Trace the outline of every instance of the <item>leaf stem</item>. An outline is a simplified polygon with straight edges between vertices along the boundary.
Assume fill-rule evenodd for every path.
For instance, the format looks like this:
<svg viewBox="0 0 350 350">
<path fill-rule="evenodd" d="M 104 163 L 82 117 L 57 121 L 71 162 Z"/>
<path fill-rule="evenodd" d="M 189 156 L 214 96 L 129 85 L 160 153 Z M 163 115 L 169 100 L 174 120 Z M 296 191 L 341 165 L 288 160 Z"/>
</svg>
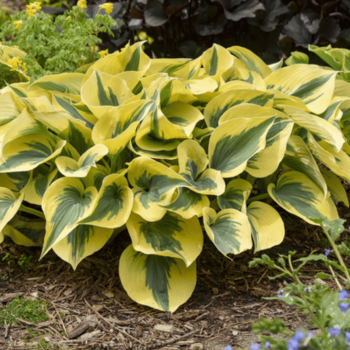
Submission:
<svg viewBox="0 0 350 350">
<path fill-rule="evenodd" d="M 21 205 L 19 209 L 19 210 L 36 216 L 41 218 L 45 219 L 45 215 L 41 212 L 32 208 L 27 207 L 23 205 Z"/>
<path fill-rule="evenodd" d="M 270 195 L 267 193 L 263 193 L 265 194 L 261 194 L 250 198 L 248 198 L 247 203 L 248 204 L 254 201 L 257 201 L 258 200 L 270 198 Z"/>
</svg>

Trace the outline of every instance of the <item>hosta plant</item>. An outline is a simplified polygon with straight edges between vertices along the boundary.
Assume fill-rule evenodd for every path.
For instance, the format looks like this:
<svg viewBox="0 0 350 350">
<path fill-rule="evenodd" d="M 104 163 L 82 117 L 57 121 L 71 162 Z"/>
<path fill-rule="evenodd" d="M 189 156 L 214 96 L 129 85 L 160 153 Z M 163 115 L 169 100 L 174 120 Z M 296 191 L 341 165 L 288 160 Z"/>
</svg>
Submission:
<svg viewBox="0 0 350 350">
<path fill-rule="evenodd" d="M 132 242 L 120 256 L 119 271 L 121 281 L 129 296 L 137 302 L 158 309 L 173 312 L 191 296 L 196 284 L 196 260 L 203 248 L 203 234 L 207 235 L 217 249 L 226 257 L 253 248 L 255 252 L 280 244 L 284 237 L 284 224 L 277 209 L 282 208 L 313 225 L 320 225 L 323 220 L 338 220 L 336 204 L 340 200 L 349 205 L 341 180 L 350 181 L 349 110 L 349 83 L 339 79 L 338 71 L 314 65 L 296 64 L 281 68 L 282 62 L 269 66 L 250 51 L 237 46 L 226 49 L 216 44 L 197 59 L 150 59 L 142 50 L 141 42 L 99 59 L 83 73 L 77 72 L 46 76 L 32 82 L 13 83 L 0 91 L 0 241 L 8 237 L 18 244 L 42 247 L 42 257 L 52 250 L 75 269 L 82 260 L 103 247 L 111 237 L 126 227 Z"/>
</svg>

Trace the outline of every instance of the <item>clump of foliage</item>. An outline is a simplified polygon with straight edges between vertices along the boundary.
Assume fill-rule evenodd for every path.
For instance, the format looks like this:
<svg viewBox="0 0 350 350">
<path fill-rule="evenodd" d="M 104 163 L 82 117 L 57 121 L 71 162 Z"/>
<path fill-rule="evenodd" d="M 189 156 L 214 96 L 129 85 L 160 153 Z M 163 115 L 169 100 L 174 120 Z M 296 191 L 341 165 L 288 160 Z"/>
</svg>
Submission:
<svg viewBox="0 0 350 350">
<path fill-rule="evenodd" d="M 247 49 L 237 46 L 226 48 L 216 44 L 196 59 L 151 59 L 142 50 L 142 43 L 138 43 L 98 60 L 83 73 L 68 73 L 46 76 L 32 82 L 11 84 L 0 91 L 0 211 L 0 243 L 6 236 L 21 245 L 42 247 L 42 258 L 52 249 L 75 269 L 83 259 L 102 248 L 112 236 L 126 227 L 132 242 L 121 255 L 119 265 L 121 282 L 131 298 L 140 303 L 159 309 L 173 312 L 192 295 L 196 282 L 196 260 L 203 248 L 203 232 L 223 255 L 238 254 L 254 247 L 255 252 L 270 248 L 282 242 L 285 230 L 283 220 L 275 207 L 282 208 L 313 225 L 320 225 L 327 220 L 334 223 L 338 218 L 336 204 L 341 201 L 350 206 L 341 179 L 350 183 L 350 97 L 345 64 L 343 74 L 327 67 L 299 63 L 297 53 L 287 67 L 282 67 L 282 61 L 269 66 Z M 328 48 L 318 49 L 338 61 L 339 54 L 348 55 L 348 51 L 333 51 Z"/>
<path fill-rule="evenodd" d="M 0 308 L 0 323 L 3 327 L 5 323 L 6 324 L 18 323 L 18 317 L 26 321 L 36 323 L 43 322 L 48 320 L 48 316 L 45 312 L 48 306 L 47 302 L 42 300 L 33 300 L 25 298 L 18 297 L 7 303 L 5 307 Z"/>
<path fill-rule="evenodd" d="M 41 11 L 41 2 L 35 2 L 28 5 L 26 11 L 15 14 L 0 27 L 0 39 L 3 43 L 0 47 L 0 85 L 4 87 L 5 83 L 18 82 L 36 79 L 45 75 L 74 71 L 78 68 L 93 62 L 101 56 L 97 53 L 97 45 L 103 40 L 98 37 L 100 32 L 107 32 L 112 35 L 111 27 L 118 25 L 106 12 L 105 8 L 106 4 L 101 5 L 100 12 L 93 19 L 88 17 L 83 9 L 86 8 L 86 2 L 80 2 L 80 6 L 75 6 L 70 10 L 54 18 L 50 15 Z M 108 8 L 110 13 L 113 6 L 111 3 Z"/>
</svg>

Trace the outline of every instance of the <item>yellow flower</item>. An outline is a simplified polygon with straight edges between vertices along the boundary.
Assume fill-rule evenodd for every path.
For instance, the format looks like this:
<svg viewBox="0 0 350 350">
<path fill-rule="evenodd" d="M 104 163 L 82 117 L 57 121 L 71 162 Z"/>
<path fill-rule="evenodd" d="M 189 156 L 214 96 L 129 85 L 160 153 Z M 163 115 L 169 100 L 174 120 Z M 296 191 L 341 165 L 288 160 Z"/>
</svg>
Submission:
<svg viewBox="0 0 350 350">
<path fill-rule="evenodd" d="M 99 54 L 101 58 L 102 58 L 106 56 L 107 54 L 108 56 L 109 51 L 108 53 L 108 49 L 107 49 L 103 51 L 100 51 Z"/>
<path fill-rule="evenodd" d="M 77 4 L 77 6 L 78 6 L 82 9 L 88 8 L 87 7 L 87 1 L 85 0 L 79 0 Z"/>
<path fill-rule="evenodd" d="M 104 9 L 107 15 L 109 15 L 113 10 L 113 4 L 111 3 L 104 3 L 106 4 L 99 5 L 100 10 L 101 9 Z"/>
<path fill-rule="evenodd" d="M 35 2 L 25 6 L 27 6 L 27 7 L 26 11 L 28 15 L 29 18 L 33 16 L 38 12 L 41 10 L 41 3 L 39 2 Z"/>
<path fill-rule="evenodd" d="M 18 69 L 20 64 L 21 64 L 21 61 L 19 57 L 18 56 L 7 60 L 7 64 L 10 65 L 11 69 L 11 71 L 14 71 Z"/>
<path fill-rule="evenodd" d="M 13 23 L 16 27 L 16 29 L 22 29 L 22 25 L 23 21 L 21 20 L 19 21 L 14 21 Z"/>
</svg>

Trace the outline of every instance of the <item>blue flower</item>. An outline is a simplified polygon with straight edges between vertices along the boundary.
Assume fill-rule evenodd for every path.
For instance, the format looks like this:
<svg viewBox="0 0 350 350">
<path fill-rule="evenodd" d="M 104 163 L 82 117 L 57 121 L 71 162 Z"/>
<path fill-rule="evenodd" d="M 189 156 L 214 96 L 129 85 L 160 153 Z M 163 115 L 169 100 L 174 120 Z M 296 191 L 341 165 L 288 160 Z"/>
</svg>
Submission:
<svg viewBox="0 0 350 350">
<path fill-rule="evenodd" d="M 330 327 L 329 332 L 332 337 L 338 336 L 336 335 L 340 335 L 341 331 L 340 328 L 331 328 Z"/>
<path fill-rule="evenodd" d="M 265 342 L 265 346 L 268 350 L 271 346 L 271 343 L 267 341 Z"/>
<path fill-rule="evenodd" d="M 284 297 L 283 292 L 283 290 L 280 290 L 278 293 L 278 297 Z"/>
<path fill-rule="evenodd" d="M 333 251 L 331 249 L 327 249 L 326 247 L 325 251 L 325 255 L 327 256 Z"/>
<path fill-rule="evenodd" d="M 259 350 L 260 349 L 260 345 L 257 343 L 251 345 L 251 350 Z"/>
<path fill-rule="evenodd" d="M 288 346 L 288 350 L 297 350 L 299 346 L 299 341 L 293 337 L 287 344 Z"/>
<path fill-rule="evenodd" d="M 346 331 L 345 334 L 346 343 L 350 343 L 350 332 L 348 331 Z"/>
<path fill-rule="evenodd" d="M 293 338 L 297 340 L 299 343 L 304 337 L 304 335 L 302 331 L 300 330 L 296 332 Z"/>
<path fill-rule="evenodd" d="M 341 303 L 340 302 L 339 307 L 341 311 L 341 312 L 346 313 L 350 307 L 350 305 L 347 303 Z"/>
<path fill-rule="evenodd" d="M 343 291 L 342 289 L 339 293 L 339 300 L 341 300 L 349 298 L 349 295 L 347 291 L 343 289 Z"/>
<path fill-rule="evenodd" d="M 232 345 L 227 345 L 224 350 L 232 350 L 234 349 L 230 346 Z"/>
</svg>

